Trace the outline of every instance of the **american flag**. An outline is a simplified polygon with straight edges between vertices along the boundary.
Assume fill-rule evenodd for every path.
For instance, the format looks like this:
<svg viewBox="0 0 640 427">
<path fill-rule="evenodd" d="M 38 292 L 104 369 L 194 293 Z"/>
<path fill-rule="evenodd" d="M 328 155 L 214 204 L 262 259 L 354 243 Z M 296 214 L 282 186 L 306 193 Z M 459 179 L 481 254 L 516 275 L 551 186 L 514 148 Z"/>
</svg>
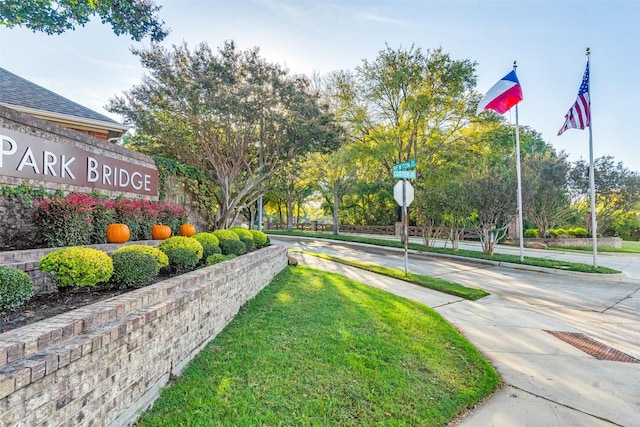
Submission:
<svg viewBox="0 0 640 427">
<path fill-rule="evenodd" d="M 561 135 L 565 131 L 572 128 L 579 129 L 585 129 L 590 123 L 590 107 L 589 84 L 589 63 L 587 62 L 586 68 L 576 101 L 565 116 L 565 123 L 559 131 L 557 135 Z"/>
</svg>

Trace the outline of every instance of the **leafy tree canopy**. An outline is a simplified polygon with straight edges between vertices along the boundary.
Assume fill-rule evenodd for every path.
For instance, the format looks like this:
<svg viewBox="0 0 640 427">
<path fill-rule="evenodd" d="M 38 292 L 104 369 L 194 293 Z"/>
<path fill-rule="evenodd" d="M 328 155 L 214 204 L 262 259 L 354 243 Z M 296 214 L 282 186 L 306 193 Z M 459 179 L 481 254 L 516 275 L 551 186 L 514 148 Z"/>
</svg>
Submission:
<svg viewBox="0 0 640 427">
<path fill-rule="evenodd" d="M 217 227 L 225 227 L 243 210 L 252 204 L 275 171 L 294 158 L 313 151 L 330 152 L 341 140 L 341 130 L 334 122 L 333 118 L 320 103 L 317 94 L 310 90 L 309 81 L 303 76 L 291 76 L 278 65 L 269 63 L 260 57 L 257 49 L 238 51 L 233 42 L 227 42 L 216 54 L 204 43 L 191 52 L 186 45 L 174 46 L 172 51 L 156 45 L 147 50 L 137 49 L 133 50 L 150 74 L 123 96 L 110 101 L 109 110 L 122 115 L 136 127 L 138 133 L 130 145 L 142 152 L 170 157 L 206 172 L 218 186 L 219 216 Z"/>
<path fill-rule="evenodd" d="M 23 27 L 48 34 L 60 34 L 68 30 L 74 30 L 78 25 L 83 26 L 95 15 L 99 16 L 103 23 L 110 23 L 115 35 L 129 34 L 133 40 L 140 41 L 148 35 L 155 42 L 162 41 L 168 34 L 168 30 L 164 26 L 164 22 L 158 18 L 157 13 L 161 7 L 156 5 L 152 0 L 56 0 L 2 0 L 0 4 L 0 25 L 11 28 L 16 26 Z"/>
</svg>

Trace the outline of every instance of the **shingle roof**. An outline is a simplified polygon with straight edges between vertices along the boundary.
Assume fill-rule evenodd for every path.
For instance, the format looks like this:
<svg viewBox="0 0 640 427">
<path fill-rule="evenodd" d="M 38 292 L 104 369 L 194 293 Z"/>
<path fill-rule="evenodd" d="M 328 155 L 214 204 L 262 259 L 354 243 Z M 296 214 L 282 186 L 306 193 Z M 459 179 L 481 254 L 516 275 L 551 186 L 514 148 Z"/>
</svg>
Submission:
<svg viewBox="0 0 640 427">
<path fill-rule="evenodd" d="M 106 116 L 92 110 L 53 92 L 14 74 L 1 67 L 0 68 L 0 103 L 24 107 L 87 119 L 97 121 L 105 122 L 122 126 L 120 123 Z"/>
</svg>

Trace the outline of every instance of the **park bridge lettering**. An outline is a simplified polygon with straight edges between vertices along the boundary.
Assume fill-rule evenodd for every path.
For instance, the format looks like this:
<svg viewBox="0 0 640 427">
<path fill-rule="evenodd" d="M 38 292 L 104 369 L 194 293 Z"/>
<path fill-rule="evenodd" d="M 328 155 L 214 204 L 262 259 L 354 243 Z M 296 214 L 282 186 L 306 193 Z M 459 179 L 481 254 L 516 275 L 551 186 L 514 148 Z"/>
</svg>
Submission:
<svg viewBox="0 0 640 427">
<path fill-rule="evenodd" d="M 0 128 L 0 174 L 17 178 L 32 179 L 79 186 L 84 186 L 97 189 L 126 192 L 155 196 L 158 194 L 158 173 L 155 169 L 83 150 L 4 128 Z"/>
</svg>

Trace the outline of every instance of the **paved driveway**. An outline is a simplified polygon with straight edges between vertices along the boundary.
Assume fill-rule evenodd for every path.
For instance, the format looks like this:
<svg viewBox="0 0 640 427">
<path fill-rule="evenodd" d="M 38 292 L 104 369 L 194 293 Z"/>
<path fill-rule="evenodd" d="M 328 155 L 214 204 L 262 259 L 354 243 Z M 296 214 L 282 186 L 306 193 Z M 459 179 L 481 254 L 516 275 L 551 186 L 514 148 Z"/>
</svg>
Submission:
<svg viewBox="0 0 640 427">
<path fill-rule="evenodd" d="M 545 331 L 578 334 L 584 344 L 589 339 L 595 341 L 597 351 L 616 350 L 640 362 L 640 281 L 626 275 L 551 274 L 413 255 L 409 259 L 410 272 L 438 277 L 489 291 L 492 295 L 474 303 L 395 280 L 312 257 L 292 254 L 307 265 L 341 273 L 360 281 L 421 302 L 435 309 L 462 332 L 490 361 L 506 384 L 486 402 L 457 423 L 467 426 L 589 426 L 611 425 L 640 426 L 640 364 L 598 359 Z M 326 253 L 404 270 L 404 252 L 366 246 L 318 240 L 271 236 L 272 242 L 305 251 Z"/>
</svg>

